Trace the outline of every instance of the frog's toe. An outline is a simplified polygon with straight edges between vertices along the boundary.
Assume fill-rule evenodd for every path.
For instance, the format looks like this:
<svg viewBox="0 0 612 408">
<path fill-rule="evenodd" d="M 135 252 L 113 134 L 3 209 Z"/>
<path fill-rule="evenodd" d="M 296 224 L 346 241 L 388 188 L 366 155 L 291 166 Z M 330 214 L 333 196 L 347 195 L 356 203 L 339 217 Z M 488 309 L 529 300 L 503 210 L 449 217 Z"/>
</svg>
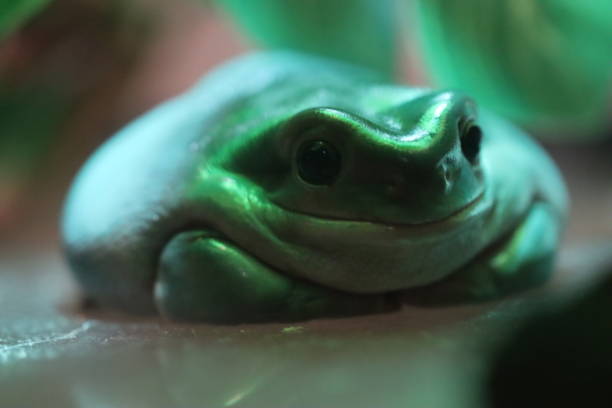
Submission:
<svg viewBox="0 0 612 408">
<path fill-rule="evenodd" d="M 288 277 L 275 271 L 219 235 L 209 231 L 197 230 L 179 233 L 166 246 L 162 252 L 154 292 L 155 302 L 161 314 L 170 318 L 180 320 L 196 320 L 220 323 L 238 323 L 272 321 L 294 321 L 326 316 L 343 316 L 381 312 L 391 309 L 396 304 L 386 295 L 356 295 L 338 291 Z"/>
</svg>

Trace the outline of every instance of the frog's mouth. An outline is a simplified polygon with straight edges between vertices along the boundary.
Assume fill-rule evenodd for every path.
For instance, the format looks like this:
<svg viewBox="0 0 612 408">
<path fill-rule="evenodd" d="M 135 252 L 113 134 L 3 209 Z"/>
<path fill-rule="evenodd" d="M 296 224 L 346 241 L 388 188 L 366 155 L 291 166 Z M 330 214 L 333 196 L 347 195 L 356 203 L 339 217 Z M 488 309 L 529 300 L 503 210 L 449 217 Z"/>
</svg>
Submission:
<svg viewBox="0 0 612 408">
<path fill-rule="evenodd" d="M 483 190 L 473 199 L 444 217 L 419 223 L 413 222 L 403 222 L 391 220 L 377 219 L 346 218 L 335 216 L 323 215 L 311 213 L 290 208 L 281 204 L 274 203 L 280 210 L 289 213 L 293 216 L 306 218 L 312 222 L 329 224 L 330 226 L 339 225 L 344 223 L 357 227 L 361 225 L 365 230 L 378 227 L 389 231 L 389 229 L 411 231 L 424 233 L 428 230 L 443 230 L 447 228 L 452 228 L 462 224 L 479 215 L 491 208 L 492 200 L 489 200 Z"/>
</svg>

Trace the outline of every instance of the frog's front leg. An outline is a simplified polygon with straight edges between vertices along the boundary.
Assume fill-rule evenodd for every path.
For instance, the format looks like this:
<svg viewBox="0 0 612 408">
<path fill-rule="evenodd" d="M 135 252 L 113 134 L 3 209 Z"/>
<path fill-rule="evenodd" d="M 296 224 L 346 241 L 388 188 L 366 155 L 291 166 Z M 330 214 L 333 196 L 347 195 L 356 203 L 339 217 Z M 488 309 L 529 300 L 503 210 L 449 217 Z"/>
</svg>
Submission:
<svg viewBox="0 0 612 408">
<path fill-rule="evenodd" d="M 155 301 L 161 314 L 177 320 L 196 320 L 220 323 L 241 323 L 267 321 L 293 321 L 325 316 L 343 316 L 386 311 L 395 305 L 389 298 L 383 295 L 361 296 L 346 293 L 291 278 L 275 271 L 237 246 L 215 233 L 203 230 L 179 233 L 167 244 L 161 255 L 157 279 L 154 291 Z"/>
<path fill-rule="evenodd" d="M 555 255 L 562 228 L 562 223 L 553 208 L 547 203 L 539 202 L 534 204 L 522 222 L 506 236 L 483 252 L 459 271 L 442 281 L 427 287 L 406 291 L 403 297 L 407 303 L 439 304 L 460 302 L 468 300 L 488 300 L 537 286 L 545 282 L 552 273 Z"/>
</svg>

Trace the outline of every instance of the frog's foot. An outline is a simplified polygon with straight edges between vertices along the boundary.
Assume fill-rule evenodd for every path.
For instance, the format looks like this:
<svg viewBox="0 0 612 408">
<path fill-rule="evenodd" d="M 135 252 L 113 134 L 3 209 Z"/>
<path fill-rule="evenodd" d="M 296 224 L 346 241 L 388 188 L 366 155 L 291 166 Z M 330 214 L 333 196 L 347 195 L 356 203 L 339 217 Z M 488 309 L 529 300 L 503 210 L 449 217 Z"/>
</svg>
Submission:
<svg viewBox="0 0 612 408">
<path fill-rule="evenodd" d="M 197 230 L 179 233 L 167 244 L 161 255 L 157 279 L 154 290 L 154 296 L 157 307 L 162 315 L 179 320 L 196 320 L 220 323 L 240 323 L 270 321 L 292 321 L 323 317 L 334 317 L 383 312 L 398 307 L 392 297 L 383 295 L 356 295 L 338 291 L 288 277 L 275 271 L 222 237 L 209 231 Z"/>
<path fill-rule="evenodd" d="M 553 209 L 547 203 L 537 202 L 519 225 L 500 241 L 490 247 L 460 270 L 442 281 L 426 287 L 404 291 L 402 297 L 406 303 L 429 304 L 445 304 L 469 301 L 485 301 L 535 287 L 547 281 L 553 269 L 555 255 L 561 232 L 561 224 Z"/>
</svg>

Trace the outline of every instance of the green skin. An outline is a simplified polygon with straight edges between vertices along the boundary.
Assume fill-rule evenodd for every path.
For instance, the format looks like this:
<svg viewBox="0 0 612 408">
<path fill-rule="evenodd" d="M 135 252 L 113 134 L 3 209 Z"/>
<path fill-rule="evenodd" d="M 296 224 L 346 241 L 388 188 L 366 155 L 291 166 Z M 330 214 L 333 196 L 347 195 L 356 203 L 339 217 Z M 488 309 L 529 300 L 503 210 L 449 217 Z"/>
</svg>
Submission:
<svg viewBox="0 0 612 408">
<path fill-rule="evenodd" d="M 488 114 L 477 119 L 473 101 L 455 92 L 436 92 L 393 85 L 364 70 L 331 61 L 289 53 L 264 53 L 243 57 L 220 68 L 192 90 L 141 117 L 105 144 L 81 170 L 67 200 L 63 222 L 65 246 L 70 263 L 86 294 L 100 305 L 142 313 L 158 312 L 171 318 L 227 323 L 294 320 L 379 312 L 392 309 L 402 302 L 443 303 L 491 298 L 539 284 L 549 275 L 566 215 L 566 192 L 556 167 L 536 144 L 509 124 Z M 342 157 L 337 175 L 323 186 L 304 181 L 300 146 L 312 140 L 329 142 Z"/>
</svg>

